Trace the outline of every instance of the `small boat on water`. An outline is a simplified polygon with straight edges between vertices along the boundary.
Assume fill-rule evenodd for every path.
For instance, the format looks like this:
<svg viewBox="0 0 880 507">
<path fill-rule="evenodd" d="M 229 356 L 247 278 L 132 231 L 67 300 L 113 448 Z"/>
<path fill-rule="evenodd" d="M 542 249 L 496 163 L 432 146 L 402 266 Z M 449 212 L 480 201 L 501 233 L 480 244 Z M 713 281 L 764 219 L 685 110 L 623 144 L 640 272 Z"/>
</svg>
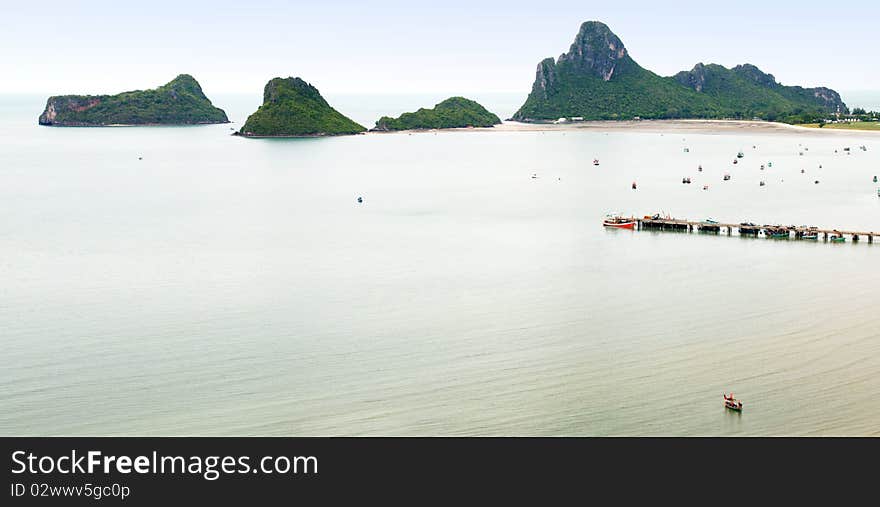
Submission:
<svg viewBox="0 0 880 507">
<path fill-rule="evenodd" d="M 739 151 L 737 155 L 737 158 L 742 158 L 744 157 L 744 153 L 741 151 Z"/>
<path fill-rule="evenodd" d="M 719 222 L 711 218 L 708 218 L 704 220 L 704 223 L 709 224 L 718 224 Z"/>
<path fill-rule="evenodd" d="M 766 185 L 765 181 L 761 180 L 763 181 L 760 181 L 759 186 L 763 187 L 764 186 Z"/>
<path fill-rule="evenodd" d="M 743 408 L 743 403 L 739 400 L 735 399 L 734 394 L 730 393 L 731 394 L 723 394 L 723 403 L 725 407 L 729 409 L 734 411 L 741 412 Z"/>
<path fill-rule="evenodd" d="M 736 160 L 735 158 L 733 161 L 733 164 L 737 164 L 738 162 L 737 158 Z"/>
<path fill-rule="evenodd" d="M 637 189 L 637 184 L 634 180 L 632 183 L 632 189 Z"/>
<path fill-rule="evenodd" d="M 624 229 L 634 229 L 635 221 L 631 218 L 625 218 L 615 214 L 606 215 L 603 221 L 603 226 L 606 227 Z"/>
<path fill-rule="evenodd" d="M 699 164 L 698 168 L 698 172 L 702 172 L 703 169 L 701 164 L 700 166 Z"/>
<path fill-rule="evenodd" d="M 873 182 L 876 183 L 878 182 L 878 176 L 875 175 L 873 178 Z"/>
<path fill-rule="evenodd" d="M 725 181 L 727 181 L 731 179 L 731 177 L 729 173 L 725 173 L 727 174 L 724 174 L 723 179 Z"/>
<path fill-rule="evenodd" d="M 687 148 L 684 148 L 684 152 L 687 153 L 689 153 L 689 148 L 685 147 Z"/>
<path fill-rule="evenodd" d="M 818 234 L 814 232 L 805 232 L 800 238 L 800 239 L 805 240 L 818 240 Z"/>
<path fill-rule="evenodd" d="M 845 242 L 845 237 L 844 237 L 840 235 L 831 235 L 829 238 L 830 241 L 834 243 L 841 243 Z"/>
<path fill-rule="evenodd" d="M 685 184 L 690 184 L 691 182 L 691 178 L 689 177 L 683 177 L 682 179 L 682 183 Z"/>
<path fill-rule="evenodd" d="M 768 162 L 768 164 L 767 164 L 769 168 L 772 168 L 773 167 L 773 163 L 772 162 Z"/>
<path fill-rule="evenodd" d="M 599 166 L 600 164 L 598 159 L 594 159 L 593 161 L 593 165 L 595 166 Z"/>
<path fill-rule="evenodd" d="M 762 164 L 761 163 L 760 170 L 762 170 L 762 172 L 765 168 L 766 167 Z"/>
</svg>

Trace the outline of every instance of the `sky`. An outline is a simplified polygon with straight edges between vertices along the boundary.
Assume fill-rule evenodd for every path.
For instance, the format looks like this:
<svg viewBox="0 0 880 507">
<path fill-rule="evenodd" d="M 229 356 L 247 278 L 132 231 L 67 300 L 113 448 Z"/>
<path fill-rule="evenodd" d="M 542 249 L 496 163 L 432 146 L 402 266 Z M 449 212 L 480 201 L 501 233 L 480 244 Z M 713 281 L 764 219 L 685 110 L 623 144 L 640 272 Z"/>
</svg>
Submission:
<svg viewBox="0 0 880 507">
<path fill-rule="evenodd" d="M 109 93 L 160 86 L 182 72 L 194 75 L 210 98 L 212 93 L 262 93 L 263 85 L 274 76 L 300 76 L 326 93 L 410 93 L 529 92 L 539 60 L 566 52 L 583 20 L 602 20 L 622 39 L 632 57 L 645 68 L 668 76 L 702 62 L 729 66 L 749 61 L 785 84 L 832 87 L 838 90 L 880 90 L 880 68 L 877 51 L 880 46 L 880 0 L 828 0 L 711 2 L 590 0 L 543 2 L 498 1 L 336 0 L 310 1 L 242 0 L 125 2 L 121 0 L 39 1 L 0 0 L 0 93 Z"/>
</svg>

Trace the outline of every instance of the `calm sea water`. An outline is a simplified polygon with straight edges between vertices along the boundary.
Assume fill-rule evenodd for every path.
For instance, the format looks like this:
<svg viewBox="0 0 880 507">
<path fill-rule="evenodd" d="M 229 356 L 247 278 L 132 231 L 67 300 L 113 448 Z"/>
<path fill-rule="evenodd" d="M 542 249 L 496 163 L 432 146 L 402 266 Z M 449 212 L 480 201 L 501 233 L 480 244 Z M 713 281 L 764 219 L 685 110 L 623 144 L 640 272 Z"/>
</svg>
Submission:
<svg viewBox="0 0 880 507">
<path fill-rule="evenodd" d="M 229 126 L 80 129 L 42 128 L 35 125 L 44 97 L 4 97 L 0 107 L 0 435 L 877 435 L 880 431 L 879 245 L 830 244 L 663 233 L 602 230 L 601 219 L 608 210 L 641 215 L 662 211 L 681 217 L 880 230 L 880 200 L 872 176 L 880 173 L 880 136 L 854 133 L 509 132 L 376 135 L 304 140 L 252 140 L 229 137 Z M 367 125 L 383 114 L 431 104 L 436 98 L 330 97 L 338 108 Z M 240 122 L 260 99 L 217 97 L 216 102 Z M 506 117 L 522 97 L 479 98 Z M 742 415 L 721 408 L 721 391 L 732 391 L 746 403 Z M 730 164 L 739 149 L 747 155 L 737 167 Z"/>
</svg>

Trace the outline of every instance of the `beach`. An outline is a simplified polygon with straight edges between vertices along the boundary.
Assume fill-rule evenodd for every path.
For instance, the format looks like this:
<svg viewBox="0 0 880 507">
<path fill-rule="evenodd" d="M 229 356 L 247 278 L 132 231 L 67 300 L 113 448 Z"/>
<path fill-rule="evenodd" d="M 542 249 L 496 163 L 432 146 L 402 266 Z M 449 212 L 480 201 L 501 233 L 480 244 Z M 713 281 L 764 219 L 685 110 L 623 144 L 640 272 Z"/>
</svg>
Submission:
<svg viewBox="0 0 880 507">
<path fill-rule="evenodd" d="M 386 132 L 374 131 L 366 132 L 371 135 L 397 133 L 418 134 L 445 132 L 560 132 L 580 131 L 611 132 L 693 133 L 714 134 L 748 133 L 752 134 L 775 133 L 790 133 L 795 132 L 807 135 L 825 135 L 829 132 L 833 135 L 848 134 L 852 135 L 857 134 L 878 135 L 880 131 L 849 129 L 820 129 L 775 122 L 747 120 L 717 120 L 683 119 L 681 120 L 641 120 L 619 121 L 583 121 L 560 123 L 530 123 L 507 121 L 493 127 L 481 128 L 431 129 L 423 130 L 407 130 Z"/>
</svg>

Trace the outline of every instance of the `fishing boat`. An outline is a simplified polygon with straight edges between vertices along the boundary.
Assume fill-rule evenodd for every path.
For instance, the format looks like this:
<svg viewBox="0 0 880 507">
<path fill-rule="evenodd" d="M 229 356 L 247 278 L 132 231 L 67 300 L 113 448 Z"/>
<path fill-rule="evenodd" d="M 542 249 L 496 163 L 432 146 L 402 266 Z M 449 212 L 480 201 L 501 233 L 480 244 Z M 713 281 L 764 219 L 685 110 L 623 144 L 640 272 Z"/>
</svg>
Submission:
<svg viewBox="0 0 880 507">
<path fill-rule="evenodd" d="M 845 237 L 839 234 L 831 234 L 833 235 L 829 236 L 829 240 L 834 243 L 841 243 L 845 242 Z"/>
<path fill-rule="evenodd" d="M 760 170 L 762 170 L 762 172 L 765 168 L 766 167 L 762 164 L 761 163 Z"/>
<path fill-rule="evenodd" d="M 729 173 L 725 173 L 727 174 L 724 174 L 723 179 L 725 181 L 727 181 L 731 179 L 731 177 Z"/>
<path fill-rule="evenodd" d="M 737 155 L 737 158 L 742 158 L 744 157 L 744 153 L 741 151 L 739 151 Z"/>
<path fill-rule="evenodd" d="M 763 181 L 760 181 L 759 186 L 763 187 L 764 186 L 766 185 L 765 181 L 761 180 Z"/>
<path fill-rule="evenodd" d="M 595 166 L 599 166 L 599 161 L 598 159 L 594 159 L 593 161 L 593 165 Z"/>
<path fill-rule="evenodd" d="M 728 394 L 723 394 L 723 403 L 726 408 L 739 412 L 741 412 L 743 408 L 743 403 L 739 400 L 735 399 L 733 393 Z"/>
<path fill-rule="evenodd" d="M 784 226 L 778 225 L 776 226 L 765 226 L 764 231 L 766 238 L 783 239 L 790 239 L 790 230 Z"/>
<path fill-rule="evenodd" d="M 738 162 L 737 158 L 736 160 L 735 158 L 733 161 L 733 164 L 737 164 Z"/>
<path fill-rule="evenodd" d="M 873 178 L 873 182 L 876 183 L 878 182 L 878 176 L 875 175 Z"/>
<path fill-rule="evenodd" d="M 773 164 L 772 162 L 768 162 L 768 167 L 772 168 Z"/>
<path fill-rule="evenodd" d="M 634 180 L 632 183 L 632 189 L 637 189 L 637 184 Z"/>
<path fill-rule="evenodd" d="M 631 218 L 625 218 L 615 214 L 606 215 L 603 221 L 603 226 L 606 227 L 624 229 L 634 229 L 635 221 Z"/>
<path fill-rule="evenodd" d="M 805 232 L 800 238 L 800 239 L 805 240 L 818 240 L 818 234 L 814 232 Z"/>
<path fill-rule="evenodd" d="M 698 172 L 702 172 L 703 169 L 701 164 L 700 166 L 699 164 L 698 168 Z"/>
<path fill-rule="evenodd" d="M 708 218 L 704 220 L 704 223 L 709 224 L 718 224 L 719 222 L 711 218 Z"/>
<path fill-rule="evenodd" d="M 689 148 L 684 148 L 684 152 L 687 153 L 689 153 Z"/>
</svg>

